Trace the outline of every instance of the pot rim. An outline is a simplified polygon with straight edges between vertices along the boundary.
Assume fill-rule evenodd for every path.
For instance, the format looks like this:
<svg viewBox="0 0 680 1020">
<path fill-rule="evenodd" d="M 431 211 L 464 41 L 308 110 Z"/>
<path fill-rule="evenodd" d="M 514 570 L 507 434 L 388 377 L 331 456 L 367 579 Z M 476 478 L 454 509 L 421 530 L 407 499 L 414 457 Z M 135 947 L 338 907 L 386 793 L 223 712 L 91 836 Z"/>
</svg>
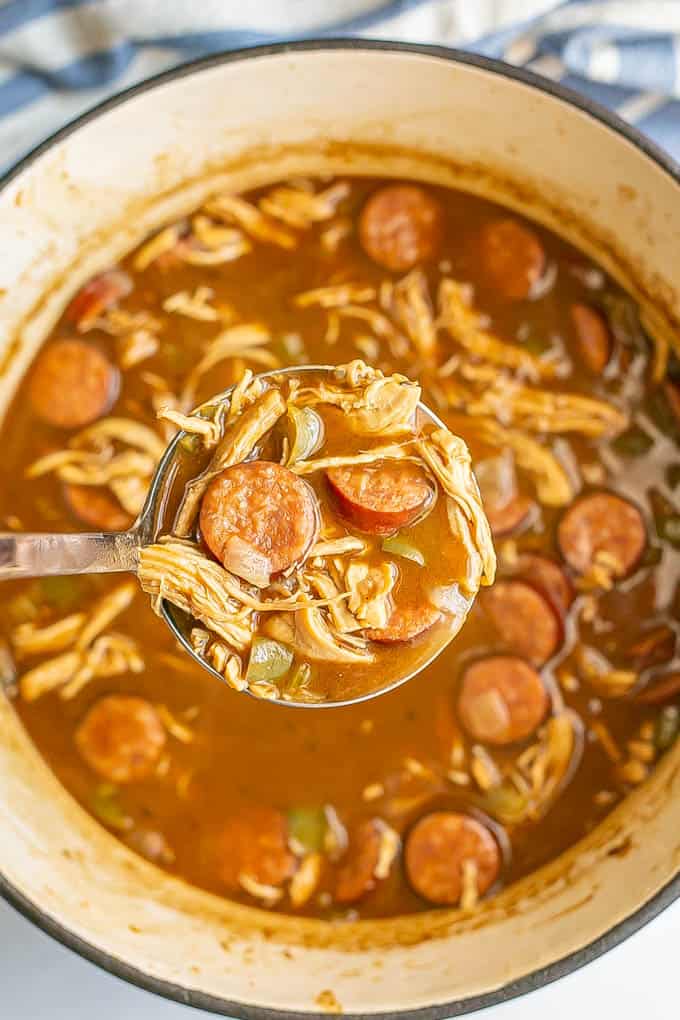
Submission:
<svg viewBox="0 0 680 1020">
<path fill-rule="evenodd" d="M 680 164 L 642 133 L 605 107 L 570 88 L 527 70 L 502 61 L 446 46 L 366 39 L 332 37 L 266 44 L 225 51 L 186 62 L 152 76 L 119 92 L 97 104 L 59 129 L 33 148 L 0 177 L 0 192 L 48 150 L 86 124 L 130 99 L 166 83 L 215 66 L 290 52 L 335 50 L 391 52 L 422 55 L 478 68 L 532 87 L 575 107 L 621 136 L 641 151 L 680 185 Z M 111 974 L 141 989 L 179 1003 L 240 1020 L 326 1020 L 327 1013 L 275 1009 L 244 1004 L 190 989 L 169 981 L 151 976 L 87 942 L 54 919 L 10 883 L 0 871 L 0 896 L 29 921 L 62 945 Z M 680 897 L 680 872 L 635 912 L 583 947 L 548 965 L 487 993 L 422 1008 L 370 1014 L 377 1020 L 443 1020 L 464 1015 L 520 997 L 572 973 L 614 948 L 642 928 Z M 363 1014 L 345 1013 L 346 1020 L 362 1020 Z"/>
</svg>

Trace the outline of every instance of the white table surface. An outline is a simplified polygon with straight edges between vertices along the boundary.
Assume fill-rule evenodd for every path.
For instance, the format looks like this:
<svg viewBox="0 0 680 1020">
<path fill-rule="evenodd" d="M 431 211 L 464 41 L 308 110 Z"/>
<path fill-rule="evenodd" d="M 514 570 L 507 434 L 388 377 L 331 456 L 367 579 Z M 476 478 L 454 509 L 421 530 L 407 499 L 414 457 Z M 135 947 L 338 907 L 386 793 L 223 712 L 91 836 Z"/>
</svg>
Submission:
<svg viewBox="0 0 680 1020">
<path fill-rule="evenodd" d="M 0 901 L 0 1019 L 5 1020 L 197 1020 L 211 1015 L 163 1000 L 112 977 L 49 938 Z M 521 998 L 474 1014 L 476 1020 L 577 1020 L 592 1017 L 614 1017 L 618 1020 L 674 1020 L 680 1013 L 678 986 L 678 948 L 680 944 L 680 903 L 675 904 L 647 926 L 608 954 L 568 977 Z"/>
</svg>

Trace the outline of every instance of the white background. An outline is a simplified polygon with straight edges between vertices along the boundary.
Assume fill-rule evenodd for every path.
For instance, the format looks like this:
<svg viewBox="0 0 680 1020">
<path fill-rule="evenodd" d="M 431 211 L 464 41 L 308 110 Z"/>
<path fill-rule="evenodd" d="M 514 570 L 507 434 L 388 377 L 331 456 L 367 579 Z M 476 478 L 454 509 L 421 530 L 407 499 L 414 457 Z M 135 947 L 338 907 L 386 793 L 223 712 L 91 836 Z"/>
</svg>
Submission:
<svg viewBox="0 0 680 1020">
<path fill-rule="evenodd" d="M 211 1015 L 163 1000 L 108 975 L 50 939 L 0 901 L 0 1020 L 199 1020 Z M 473 1014 L 476 1020 L 609 1020 L 675 1020 L 680 1014 L 679 964 L 680 946 L 680 902 L 667 909 L 660 917 L 609 953 L 574 974 L 517 1000 Z"/>
</svg>

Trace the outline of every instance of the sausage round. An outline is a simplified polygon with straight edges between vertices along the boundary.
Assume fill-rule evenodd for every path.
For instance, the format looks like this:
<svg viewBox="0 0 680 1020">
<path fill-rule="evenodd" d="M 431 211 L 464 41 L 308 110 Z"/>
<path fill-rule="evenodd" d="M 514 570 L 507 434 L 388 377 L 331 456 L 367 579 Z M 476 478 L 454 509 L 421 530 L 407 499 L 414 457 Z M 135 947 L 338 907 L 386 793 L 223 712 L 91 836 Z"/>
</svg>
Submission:
<svg viewBox="0 0 680 1020">
<path fill-rule="evenodd" d="M 264 461 L 253 461 L 232 466 L 219 474 L 210 484 L 203 498 L 200 513 L 201 534 L 213 555 L 240 577 L 249 572 L 241 565 L 250 558 L 268 574 L 278 574 L 300 561 L 316 539 L 319 527 L 319 514 L 316 496 L 309 484 L 281 465 Z"/>
<path fill-rule="evenodd" d="M 612 338 L 608 325 L 600 312 L 590 306 L 576 302 L 570 309 L 570 316 L 573 328 L 574 343 L 580 359 L 587 369 L 594 374 L 600 374 L 606 366 L 611 355 L 612 347 Z"/>
<path fill-rule="evenodd" d="M 347 520 L 361 531 L 376 535 L 387 535 L 411 523 L 420 515 L 432 498 L 433 490 L 425 473 L 419 466 L 409 462 L 379 462 L 375 464 L 350 466 L 328 469 L 326 476 L 340 512 Z"/>
<path fill-rule="evenodd" d="M 347 904 L 357 902 L 374 889 L 377 883 L 375 872 L 379 859 L 384 824 L 379 818 L 362 821 L 351 835 L 349 846 L 342 864 L 338 871 L 335 888 L 335 900 L 339 903 Z"/>
<path fill-rule="evenodd" d="M 499 538 L 514 532 L 525 522 L 535 505 L 533 501 L 527 497 L 517 496 L 501 507 L 490 504 L 485 504 L 485 511 L 494 537 Z"/>
<path fill-rule="evenodd" d="M 549 696 L 538 672 L 522 659 L 511 656 L 493 656 L 476 661 L 469 666 L 463 676 L 458 701 L 458 712 L 461 723 L 474 739 L 484 743 L 501 746 L 525 739 L 541 724 L 549 709 Z"/>
<path fill-rule="evenodd" d="M 64 490 L 65 499 L 71 511 L 82 523 L 102 531 L 120 531 L 128 529 L 133 522 L 133 517 L 123 509 L 106 489 L 69 483 L 65 485 Z"/>
<path fill-rule="evenodd" d="M 288 846 L 288 828 L 285 816 L 276 809 L 254 805 L 244 807 L 225 822 L 218 835 L 214 848 L 218 877 L 230 891 L 242 890 L 240 875 L 247 875 L 260 884 L 277 887 L 291 877 L 296 868 L 296 859 Z"/>
<path fill-rule="evenodd" d="M 442 243 L 444 212 L 438 201 L 423 188 L 415 185 L 395 185 L 384 186 L 370 196 L 364 206 L 359 219 L 359 235 L 361 246 L 371 259 L 390 271 L 404 272 L 423 262 L 433 258 L 438 252 Z"/>
<path fill-rule="evenodd" d="M 550 558 L 541 555 L 528 553 L 520 556 L 517 569 L 518 576 L 539 591 L 550 603 L 562 618 L 566 615 L 574 599 L 574 590 L 570 580 L 560 566 Z"/>
<path fill-rule="evenodd" d="M 608 492 L 598 492 L 581 498 L 566 511 L 559 524 L 557 534 L 559 548 L 567 563 L 578 573 L 586 573 L 601 558 L 602 564 L 616 578 L 622 578 L 631 572 L 643 554 L 646 543 L 646 530 L 643 518 L 639 510 L 625 499 Z"/>
<path fill-rule="evenodd" d="M 134 287 L 131 277 L 121 270 L 111 269 L 93 278 L 87 283 L 83 287 L 73 299 L 67 309 L 66 318 L 76 326 L 79 332 L 84 332 L 91 327 L 100 315 L 123 298 L 129 295 Z"/>
<path fill-rule="evenodd" d="M 467 860 L 475 864 L 477 893 L 483 896 L 497 879 L 501 865 L 501 853 L 498 843 L 488 828 L 472 817 L 460 813 L 440 811 L 429 814 L 419 820 L 410 831 L 405 845 L 405 864 L 409 883 L 418 894 L 433 904 L 454 906 L 460 902 L 463 889 L 463 865 Z"/>
<path fill-rule="evenodd" d="M 500 580 L 481 595 L 481 604 L 503 641 L 511 651 L 537 665 L 541 665 L 553 655 L 562 640 L 562 627 L 561 622 L 553 606 L 538 590 L 521 580 Z"/>
<path fill-rule="evenodd" d="M 483 269 L 489 282 L 504 297 L 511 299 L 524 299 L 529 297 L 543 274 L 546 262 L 545 252 L 539 239 L 531 229 L 511 217 L 492 220 L 482 228 L 480 236 L 480 252 Z"/>
<path fill-rule="evenodd" d="M 41 352 L 31 374 L 29 385 L 29 396 L 34 412 L 46 423 L 52 426 L 65 429 L 80 428 L 90 424 L 108 412 L 115 401 L 119 392 L 120 378 L 118 370 L 97 348 L 86 342 L 78 339 L 62 339 L 52 343 Z"/>
<path fill-rule="evenodd" d="M 400 606 L 395 607 L 385 627 L 381 628 L 370 628 L 364 631 L 365 636 L 371 640 L 382 643 L 394 643 L 408 641 L 417 637 L 433 626 L 441 618 L 441 612 L 427 602 L 418 605 Z"/>
<path fill-rule="evenodd" d="M 89 766 L 103 778 L 115 784 L 134 782 L 145 779 L 152 773 L 166 742 L 166 734 L 158 713 L 148 701 L 140 697 L 121 695 L 109 695 L 99 699 L 89 710 L 76 730 L 75 741 L 79 751 Z"/>
</svg>

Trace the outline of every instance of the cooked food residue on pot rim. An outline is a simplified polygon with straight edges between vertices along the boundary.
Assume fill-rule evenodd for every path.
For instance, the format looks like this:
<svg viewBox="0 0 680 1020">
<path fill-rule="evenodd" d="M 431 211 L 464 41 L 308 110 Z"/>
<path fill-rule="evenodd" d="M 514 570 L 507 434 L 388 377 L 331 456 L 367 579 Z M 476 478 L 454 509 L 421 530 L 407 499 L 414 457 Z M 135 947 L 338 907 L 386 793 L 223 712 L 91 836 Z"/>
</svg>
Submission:
<svg viewBox="0 0 680 1020">
<path fill-rule="evenodd" d="M 134 581 L 104 576 L 10 582 L 3 589 L 0 678 L 37 746 L 76 799 L 129 848 L 191 882 L 243 903 L 330 920 L 394 916 L 437 907 L 470 910 L 574 844 L 650 773 L 680 730 L 678 635 L 680 368 L 677 353 L 646 335 L 634 302 L 588 258 L 543 228 L 482 198 L 411 181 L 302 178 L 238 195 L 216 193 L 189 217 L 159 229 L 121 262 L 84 284 L 39 353 L 7 414 L 0 479 L 1 526 L 18 530 L 125 529 L 138 514 L 163 448 L 195 407 L 235 385 L 228 409 L 193 417 L 185 456 L 207 461 L 269 402 L 265 429 L 216 473 L 154 555 L 177 555 L 195 601 L 200 577 L 232 576 L 215 629 L 194 610 L 193 639 L 232 684 L 259 683 L 265 700 L 239 696 L 185 656 Z M 464 557 L 451 560 L 442 471 L 451 453 L 403 436 L 357 431 L 356 395 L 396 374 L 414 380 L 446 428 L 469 448 L 498 556 L 497 580 L 481 590 L 455 640 L 417 679 L 370 702 L 329 711 L 288 709 L 266 703 L 270 689 L 315 698 L 329 684 L 362 684 L 368 654 L 386 667 L 423 647 L 449 605 L 434 602 L 431 593 L 464 576 Z M 257 392 L 253 374 L 312 364 L 345 365 L 334 404 L 300 388 Z M 281 603 L 303 595 L 315 602 L 302 626 L 289 607 L 266 613 L 252 604 L 275 596 Z M 297 509 L 285 534 L 262 526 L 273 500 Z M 345 663 L 308 655 L 312 639 L 348 657 Z M 482 535 L 470 532 L 469 563 L 488 546 Z M 350 431 L 354 463 L 333 462 Z M 375 459 L 381 445 L 402 454 Z"/>
</svg>

